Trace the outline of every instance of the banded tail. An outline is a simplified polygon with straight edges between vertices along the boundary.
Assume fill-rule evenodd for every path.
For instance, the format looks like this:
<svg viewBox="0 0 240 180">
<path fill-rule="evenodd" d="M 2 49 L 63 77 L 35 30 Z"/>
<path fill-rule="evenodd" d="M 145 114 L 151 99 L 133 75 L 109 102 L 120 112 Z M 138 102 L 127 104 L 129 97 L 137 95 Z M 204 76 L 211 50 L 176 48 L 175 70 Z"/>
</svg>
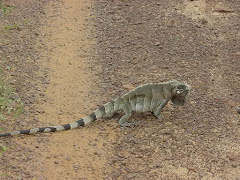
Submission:
<svg viewBox="0 0 240 180">
<path fill-rule="evenodd" d="M 87 116 L 82 119 L 66 124 L 47 127 L 36 128 L 25 130 L 14 131 L 9 133 L 0 134 L 0 137 L 13 136 L 13 135 L 26 134 L 32 134 L 39 133 L 50 132 L 63 131 L 73 129 L 80 127 L 82 127 L 94 121 L 103 117 L 111 117 L 120 107 L 118 103 L 121 98 L 119 98 L 114 101 L 110 102 L 109 102 L 105 104 L 99 108 L 89 115 Z"/>
</svg>

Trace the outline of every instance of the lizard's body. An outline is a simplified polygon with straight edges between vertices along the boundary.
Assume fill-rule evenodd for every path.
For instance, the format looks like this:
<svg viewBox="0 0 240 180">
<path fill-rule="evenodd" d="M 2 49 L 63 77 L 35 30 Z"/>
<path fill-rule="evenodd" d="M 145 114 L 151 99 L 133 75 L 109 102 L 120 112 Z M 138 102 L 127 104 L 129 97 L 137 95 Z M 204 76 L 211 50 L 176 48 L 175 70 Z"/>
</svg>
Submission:
<svg viewBox="0 0 240 180">
<path fill-rule="evenodd" d="M 179 105 L 184 105 L 187 96 L 191 88 L 188 84 L 175 81 L 169 81 L 164 83 L 155 83 L 146 84 L 139 86 L 135 89 L 127 93 L 121 97 L 114 100 L 105 104 L 99 108 L 89 115 L 77 121 L 67 124 L 48 127 L 36 128 L 25 130 L 15 131 L 10 133 L 0 134 L 0 137 L 2 137 L 20 134 L 30 134 L 40 132 L 52 132 L 72 129 L 89 124 L 93 121 L 106 117 L 110 117 L 114 115 L 114 113 L 120 110 L 123 110 L 125 114 L 120 118 L 119 123 L 121 126 L 125 126 L 129 125 L 128 121 L 132 114 L 132 111 L 141 112 L 145 112 L 149 111 L 154 112 L 155 116 L 159 118 L 160 113 L 165 105 L 171 100 L 174 104 Z"/>
</svg>

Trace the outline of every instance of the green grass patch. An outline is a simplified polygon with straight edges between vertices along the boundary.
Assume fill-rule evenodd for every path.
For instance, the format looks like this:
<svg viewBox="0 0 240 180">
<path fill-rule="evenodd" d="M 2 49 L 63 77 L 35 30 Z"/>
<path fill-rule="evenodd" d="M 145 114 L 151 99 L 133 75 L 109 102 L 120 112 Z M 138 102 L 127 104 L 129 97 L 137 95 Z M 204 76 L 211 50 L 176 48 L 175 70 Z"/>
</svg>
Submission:
<svg viewBox="0 0 240 180">
<path fill-rule="evenodd" d="M 13 87 L 5 80 L 3 75 L 8 71 L 12 71 L 13 70 L 11 66 L 7 65 L 8 64 L 7 57 L 6 59 L 3 55 L 1 56 L 0 57 L 0 124 L 2 124 L 3 120 L 11 118 L 13 119 L 17 117 L 22 113 L 23 109 L 23 103 L 21 99 L 15 91 Z M 6 16 L 7 16 L 7 14 L 12 12 L 16 7 L 14 6 L 9 5 L 9 3 L 5 0 L 0 0 L 0 20 Z M 28 22 L 24 20 L 22 21 L 17 23 L 13 23 L 9 25 L 3 26 L 5 27 L 0 27 L 0 32 L 4 32 L 5 29 L 5 31 L 14 29 L 18 29 L 22 26 Z M 2 39 L 0 39 L 0 43 L 4 42 L 8 40 Z M 0 128 L 0 132 L 3 130 L 1 126 Z M 1 148 L 0 146 L 0 150 L 1 152 Z"/>
<path fill-rule="evenodd" d="M 16 7 L 11 5 L 5 4 L 1 1 L 3 0 L 0 0 L 0 12 L 5 16 L 9 13 L 11 13 Z"/>
<path fill-rule="evenodd" d="M 7 151 L 8 147 L 9 148 L 11 147 L 1 146 L 0 147 L 0 154 L 1 154 Z"/>
<path fill-rule="evenodd" d="M 15 93 L 13 88 L 9 85 L 1 80 L 0 81 L 0 120 L 4 120 L 5 119 L 5 115 L 13 115 L 16 117 L 20 115 L 23 109 L 23 103 L 20 97 Z"/>
<path fill-rule="evenodd" d="M 5 26 L 1 29 L 8 31 L 6 30 L 11 30 L 18 29 L 23 26 L 23 25 L 27 23 L 27 22 L 28 21 L 25 20 L 21 21 L 21 22 L 8 25 Z"/>
<path fill-rule="evenodd" d="M 17 23 L 18 24 L 7 25 L 3 27 L 3 30 L 10 30 L 19 28 L 19 24 Z"/>
</svg>

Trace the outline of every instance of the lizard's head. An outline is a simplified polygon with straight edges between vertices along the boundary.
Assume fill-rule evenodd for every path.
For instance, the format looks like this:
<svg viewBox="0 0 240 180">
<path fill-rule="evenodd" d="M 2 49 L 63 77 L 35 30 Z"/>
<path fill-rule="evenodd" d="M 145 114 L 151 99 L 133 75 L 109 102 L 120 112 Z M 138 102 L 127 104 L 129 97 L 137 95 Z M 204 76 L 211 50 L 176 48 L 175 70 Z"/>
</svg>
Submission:
<svg viewBox="0 0 240 180">
<path fill-rule="evenodd" d="M 174 86 L 173 91 L 173 96 L 171 100 L 175 105 L 184 105 L 186 101 L 187 96 L 188 96 L 191 89 L 191 88 L 188 84 L 184 83 L 177 82 Z"/>
</svg>

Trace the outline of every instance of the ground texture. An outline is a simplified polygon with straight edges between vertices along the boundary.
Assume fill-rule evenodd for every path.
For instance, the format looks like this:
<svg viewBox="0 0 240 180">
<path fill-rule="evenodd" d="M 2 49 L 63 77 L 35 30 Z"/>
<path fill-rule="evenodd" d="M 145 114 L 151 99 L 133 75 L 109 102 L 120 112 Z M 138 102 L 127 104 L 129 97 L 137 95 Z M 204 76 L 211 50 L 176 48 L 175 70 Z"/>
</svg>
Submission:
<svg viewBox="0 0 240 180">
<path fill-rule="evenodd" d="M 240 3 L 236 0 L 171 0 L 167 1 L 121 0 L 110 1 L 66 0 L 37 1 L 31 0 L 10 0 L 4 2 L 17 8 L 5 16 L 1 12 L 0 31 L 0 55 L 7 60 L 0 64 L 5 67 L 4 79 L 12 85 L 25 104 L 24 114 L 14 120 L 9 119 L 0 121 L 0 127 L 6 131 L 66 123 L 79 119 L 90 113 L 102 104 L 141 84 L 149 82 L 160 82 L 175 79 L 189 83 L 193 88 L 186 106 L 176 107 L 170 104 L 165 107 L 162 121 L 157 120 L 150 113 L 134 114 L 131 120 L 135 125 L 130 128 L 119 128 L 117 122 L 121 113 L 112 118 L 99 121 L 87 127 L 64 132 L 49 134 L 49 133 L 0 139 L 0 145 L 10 147 L 6 152 L 0 154 L 0 179 L 130 179 L 183 180 L 187 179 L 222 180 L 240 180 L 240 96 Z"/>
</svg>

